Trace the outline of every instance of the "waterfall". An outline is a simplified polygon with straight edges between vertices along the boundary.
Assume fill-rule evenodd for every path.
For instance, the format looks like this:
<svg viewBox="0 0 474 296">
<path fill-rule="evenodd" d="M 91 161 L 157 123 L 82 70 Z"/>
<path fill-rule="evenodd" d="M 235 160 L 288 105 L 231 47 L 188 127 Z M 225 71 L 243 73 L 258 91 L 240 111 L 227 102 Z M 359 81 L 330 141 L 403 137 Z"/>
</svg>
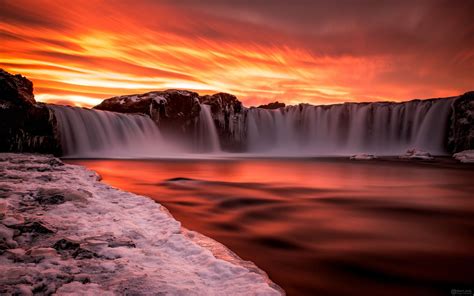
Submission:
<svg viewBox="0 0 474 296">
<path fill-rule="evenodd" d="M 258 108 L 244 108 L 242 115 L 232 122 L 237 125 L 229 130 L 238 130 L 239 141 L 246 146 L 243 152 L 249 155 L 272 156 L 331 156 L 370 153 L 380 155 L 400 155 L 410 148 L 424 149 L 433 154 L 438 155 L 446 154 L 445 148 L 449 116 L 451 115 L 452 98 L 398 103 L 377 102 L 373 103 L 349 103 L 325 106 L 316 106 L 304 104 L 271 110 Z M 164 139 L 155 123 L 148 116 L 112 112 L 54 105 L 50 106 L 57 118 L 64 154 L 68 157 L 203 157 L 203 153 L 213 156 L 222 152 L 218 133 L 213 116 L 210 105 L 200 104 L 200 112 L 196 119 L 194 133 L 190 139 L 195 141 L 183 141 L 173 138 L 169 135 Z"/>
<path fill-rule="evenodd" d="M 158 128 L 150 118 L 141 115 L 125 114 L 105 111 L 85 109 L 76 107 L 50 105 L 57 119 L 64 156 L 69 157 L 151 157 L 158 156 L 165 150 L 165 146 Z"/>
<path fill-rule="evenodd" d="M 218 134 L 212 116 L 210 106 L 206 104 L 200 104 L 200 112 L 197 130 L 197 133 L 195 134 L 196 144 L 196 148 L 198 152 L 213 152 L 213 153 L 221 151 L 220 146 Z"/>
<path fill-rule="evenodd" d="M 345 155 L 359 153 L 372 153 L 382 155 L 396 155 L 402 153 L 407 149 L 414 147 L 427 150 L 433 154 L 445 154 L 446 130 L 451 109 L 452 99 L 440 99 L 438 100 L 414 101 L 402 103 L 350 103 L 327 106 L 315 106 L 304 104 L 272 110 L 253 108 L 249 109 L 247 115 L 247 150 L 251 153 L 264 153 L 270 155 L 285 155 L 306 156 L 329 155 Z"/>
</svg>

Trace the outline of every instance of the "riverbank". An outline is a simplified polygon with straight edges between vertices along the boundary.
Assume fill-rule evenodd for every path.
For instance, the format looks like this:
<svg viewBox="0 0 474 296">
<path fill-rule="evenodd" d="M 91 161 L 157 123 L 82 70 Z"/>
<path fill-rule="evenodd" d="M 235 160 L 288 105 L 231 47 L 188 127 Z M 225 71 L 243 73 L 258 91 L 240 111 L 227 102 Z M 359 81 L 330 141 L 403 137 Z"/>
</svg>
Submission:
<svg viewBox="0 0 474 296">
<path fill-rule="evenodd" d="M 30 295 L 34 293 L 81 294 L 109 295 L 122 294 L 145 295 L 149 294 L 190 295 L 280 295 L 285 293 L 251 262 L 243 261 L 221 244 L 199 234 L 181 227 L 181 223 L 175 220 L 164 207 L 148 198 L 116 189 L 101 182 L 98 174 L 81 166 L 64 164 L 58 159 L 51 156 L 24 154 L 0 154 L 0 293 Z"/>
</svg>

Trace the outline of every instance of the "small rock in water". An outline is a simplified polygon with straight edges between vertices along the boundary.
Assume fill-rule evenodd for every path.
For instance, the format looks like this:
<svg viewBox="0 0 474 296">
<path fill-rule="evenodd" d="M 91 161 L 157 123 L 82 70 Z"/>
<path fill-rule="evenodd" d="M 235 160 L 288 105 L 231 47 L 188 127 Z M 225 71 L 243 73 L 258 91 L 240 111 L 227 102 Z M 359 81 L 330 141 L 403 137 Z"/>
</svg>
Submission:
<svg viewBox="0 0 474 296">
<path fill-rule="evenodd" d="M 377 159 L 377 157 L 375 155 L 371 154 L 355 154 L 357 155 L 353 155 L 349 158 L 352 160 L 370 160 Z"/>
<path fill-rule="evenodd" d="M 399 156 L 399 158 L 404 159 L 411 159 L 428 160 L 432 160 L 435 158 L 428 152 L 420 149 L 412 148 L 413 149 L 408 149 L 404 155 Z"/>
<path fill-rule="evenodd" d="M 456 153 L 452 156 L 457 160 L 458 160 L 463 163 L 474 163 L 474 150 L 464 150 L 464 151 Z"/>
</svg>

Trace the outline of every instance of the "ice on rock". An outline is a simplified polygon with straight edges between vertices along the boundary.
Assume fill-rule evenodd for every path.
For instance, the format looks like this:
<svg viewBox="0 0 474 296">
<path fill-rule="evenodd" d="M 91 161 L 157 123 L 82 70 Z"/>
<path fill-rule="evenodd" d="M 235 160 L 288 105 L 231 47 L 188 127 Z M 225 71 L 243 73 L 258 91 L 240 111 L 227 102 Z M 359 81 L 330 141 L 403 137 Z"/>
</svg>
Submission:
<svg viewBox="0 0 474 296">
<path fill-rule="evenodd" d="M 461 152 L 459 152 L 454 154 L 453 157 L 463 163 L 474 163 L 474 150 L 465 150 Z"/>
<path fill-rule="evenodd" d="M 167 99 L 162 96 L 158 96 L 160 95 L 156 96 L 153 98 L 153 102 L 154 101 L 158 104 L 166 104 L 167 100 Z"/>
<path fill-rule="evenodd" d="M 285 293 L 278 286 L 270 281 L 266 274 L 250 262 L 243 261 L 224 246 L 202 235 L 182 228 L 180 223 L 173 218 L 165 208 L 148 198 L 121 191 L 99 182 L 98 175 L 83 167 L 63 164 L 52 156 L 20 154 L 0 154 L 0 188 L 5 189 L 1 191 L 0 242 L 0 294 L 18 294 L 30 295 L 34 293 L 72 295 L 162 294 L 167 295 L 281 295 Z"/>
<path fill-rule="evenodd" d="M 433 160 L 434 158 L 429 152 L 419 149 L 414 148 L 412 149 L 408 149 L 404 155 L 399 156 L 399 158 L 404 159 L 410 159 L 429 160 Z"/>
<path fill-rule="evenodd" d="M 349 158 L 352 160 L 372 160 L 378 158 L 375 155 L 371 154 L 355 154 L 357 155 L 353 155 Z"/>
</svg>

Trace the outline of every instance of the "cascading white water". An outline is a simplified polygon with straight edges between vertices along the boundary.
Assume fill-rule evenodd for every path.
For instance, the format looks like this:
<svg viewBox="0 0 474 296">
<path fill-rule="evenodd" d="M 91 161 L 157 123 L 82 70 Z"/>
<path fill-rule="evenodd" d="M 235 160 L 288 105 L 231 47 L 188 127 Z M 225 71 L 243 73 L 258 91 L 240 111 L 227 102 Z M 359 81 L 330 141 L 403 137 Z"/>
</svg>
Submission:
<svg viewBox="0 0 474 296">
<path fill-rule="evenodd" d="M 243 152 L 267 156 L 311 156 L 344 155 L 363 153 L 371 153 L 381 155 L 399 155 L 409 148 L 424 149 L 433 154 L 445 154 L 446 130 L 453 100 L 449 99 L 438 100 L 414 101 L 402 103 L 375 103 L 345 104 L 325 106 L 315 106 L 304 104 L 272 110 L 254 108 L 246 109 L 244 115 L 234 122 L 238 126 L 233 128 L 242 132 L 242 142 L 246 143 L 247 149 Z M 201 157 L 203 152 L 209 155 L 217 155 L 222 152 L 218 134 L 209 105 L 201 103 L 201 110 L 197 122 L 193 144 L 174 144 L 171 138 L 163 139 L 156 124 L 147 116 L 127 114 L 54 105 L 50 107 L 54 112 L 58 122 L 64 152 L 67 157 Z M 192 156 L 193 152 L 201 153 Z"/>
<path fill-rule="evenodd" d="M 149 157 L 159 156 L 167 148 L 157 127 L 151 119 L 145 116 L 129 114 L 123 114 L 105 111 L 86 109 L 75 107 L 50 105 L 50 107 L 53 111 L 57 119 L 64 155 L 68 157 Z"/>
<path fill-rule="evenodd" d="M 198 125 L 197 133 L 195 134 L 196 142 L 197 143 L 196 148 L 198 152 L 210 152 L 215 153 L 221 151 L 219 139 L 218 135 L 211 112 L 210 106 L 206 104 L 201 104 L 200 107 L 201 107 Z"/>
<path fill-rule="evenodd" d="M 446 154 L 444 143 L 448 119 L 451 109 L 452 100 L 446 99 L 439 100 L 415 101 L 400 103 L 344 104 L 328 106 L 297 105 L 275 110 L 252 108 L 248 110 L 247 119 L 247 145 L 249 153 L 263 153 L 271 155 L 294 155 L 298 156 L 337 155 L 343 155 L 359 153 L 373 153 L 381 155 L 394 155 L 402 153 L 408 148 L 414 147 L 426 150 L 434 154 Z"/>
</svg>

